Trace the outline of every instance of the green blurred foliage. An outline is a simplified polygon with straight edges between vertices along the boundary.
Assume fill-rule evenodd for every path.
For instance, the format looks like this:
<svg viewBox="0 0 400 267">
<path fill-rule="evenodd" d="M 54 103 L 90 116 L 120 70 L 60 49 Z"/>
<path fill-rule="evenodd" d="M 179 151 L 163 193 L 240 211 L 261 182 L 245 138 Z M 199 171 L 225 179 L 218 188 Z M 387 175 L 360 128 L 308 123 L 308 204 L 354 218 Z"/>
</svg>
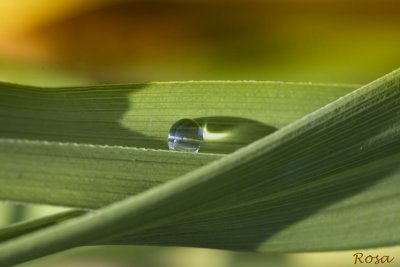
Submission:
<svg viewBox="0 0 400 267">
<path fill-rule="evenodd" d="M 128 267 L 221 267 L 322 267 L 349 267 L 354 266 L 354 251 L 335 252 L 325 253 L 311 253 L 289 254 L 285 255 L 279 254 L 268 254 L 237 252 L 233 252 L 218 250 L 189 248 L 132 246 L 99 246 L 97 247 L 87 247 L 74 249 L 20 265 L 22 267 Z M 366 255 L 390 255 L 394 256 L 396 260 L 389 264 L 392 267 L 399 267 L 400 263 L 397 259 L 400 252 L 400 247 L 383 249 L 367 250 L 361 251 Z"/>
</svg>

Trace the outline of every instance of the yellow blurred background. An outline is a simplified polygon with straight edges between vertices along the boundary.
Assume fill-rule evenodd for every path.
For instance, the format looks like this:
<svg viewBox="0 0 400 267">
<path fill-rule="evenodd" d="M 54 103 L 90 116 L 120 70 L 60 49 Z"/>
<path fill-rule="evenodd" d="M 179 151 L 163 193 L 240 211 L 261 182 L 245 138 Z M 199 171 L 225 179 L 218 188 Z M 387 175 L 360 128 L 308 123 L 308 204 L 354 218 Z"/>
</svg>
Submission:
<svg viewBox="0 0 400 267">
<path fill-rule="evenodd" d="M 399 46 L 400 40 L 400 2 L 396 0 L 269 0 L 265 1 L 213 0 L 122 1 L 92 0 L 85 1 L 71 0 L 1 0 L 0 5 L 0 80 L 45 85 L 137 82 L 168 80 L 271 80 L 349 83 L 366 83 L 398 67 L 400 60 Z"/>
<path fill-rule="evenodd" d="M 400 66 L 400 2 L 396 0 L 259 0 L 185 0 L 136 1 L 110 0 L 0 0 L 0 81 L 46 86 L 181 80 L 271 80 L 349 83 L 364 84 Z M 215 250 L 147 247 L 98 247 L 74 250 L 27 264 L 22 266 L 71 266 L 130 267 L 138 266 L 173 267 L 198 267 L 325 266 L 354 266 L 354 251 L 321 253 L 307 253 L 284 255 L 228 252 Z M 60 209 L 40 206 L 21 207 L 3 203 L 0 209 L 0 225 L 53 212 Z M 397 259 L 387 266 L 400 266 L 400 247 L 371 250 L 360 250 L 368 254 L 391 255 Z"/>
</svg>

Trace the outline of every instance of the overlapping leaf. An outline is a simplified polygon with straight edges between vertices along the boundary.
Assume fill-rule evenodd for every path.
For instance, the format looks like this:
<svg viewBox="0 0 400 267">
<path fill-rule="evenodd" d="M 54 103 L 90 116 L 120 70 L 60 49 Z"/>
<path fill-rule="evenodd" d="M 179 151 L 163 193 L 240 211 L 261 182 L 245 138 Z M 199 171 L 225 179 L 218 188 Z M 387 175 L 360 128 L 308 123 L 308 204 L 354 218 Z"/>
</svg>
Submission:
<svg viewBox="0 0 400 267">
<path fill-rule="evenodd" d="M 230 249 L 284 252 L 360 248 L 398 244 L 400 240 L 399 210 L 400 204 L 400 72 L 396 71 L 360 89 L 229 155 L 216 159 L 209 164 L 131 197 L 103 208 L 95 212 L 5 243 L 1 245 L 0 263 L 5 266 L 76 246 L 96 244 L 142 244 L 179 245 Z M 252 118 L 268 124 L 267 117 Z M 276 122 L 269 125 L 278 127 L 283 126 Z"/>
</svg>

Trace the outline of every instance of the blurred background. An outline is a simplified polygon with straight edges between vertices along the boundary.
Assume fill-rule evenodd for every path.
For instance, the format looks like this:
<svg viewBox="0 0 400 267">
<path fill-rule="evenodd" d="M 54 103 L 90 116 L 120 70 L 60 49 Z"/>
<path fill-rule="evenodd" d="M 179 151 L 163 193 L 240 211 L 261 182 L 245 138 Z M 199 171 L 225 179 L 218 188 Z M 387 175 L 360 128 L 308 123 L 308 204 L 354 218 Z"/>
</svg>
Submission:
<svg viewBox="0 0 400 267">
<path fill-rule="evenodd" d="M 51 86 L 182 80 L 268 80 L 324 82 L 364 84 L 393 70 L 400 66 L 400 2 L 396 0 L 245 0 L 162 0 L 158 1 L 88 0 L 0 0 L 0 81 L 45 86 Z M 95 247 L 76 249 L 22 265 L 34 267 L 43 266 L 79 267 L 83 266 L 116 267 L 134 267 L 138 266 L 161 267 L 196 267 L 321 266 L 354 266 L 353 252 L 307 253 L 285 255 L 277 254 L 237 253 L 224 251 L 186 248 L 130 247 Z M 0 225 L 55 212 L 63 208 L 3 203 L 0 207 Z M 398 259 L 389 266 L 400 266 L 400 246 L 361 252 L 383 255 L 391 255 Z"/>
<path fill-rule="evenodd" d="M 167 0 L 153 1 L 89 0 L 85 1 L 73 0 L 1 0 L 0 7 L 0 80 L 42 85 L 115 83 L 178 80 L 270 80 L 354 83 L 366 83 L 400 66 L 400 2 L 396 0 L 248 0 Z"/>
</svg>

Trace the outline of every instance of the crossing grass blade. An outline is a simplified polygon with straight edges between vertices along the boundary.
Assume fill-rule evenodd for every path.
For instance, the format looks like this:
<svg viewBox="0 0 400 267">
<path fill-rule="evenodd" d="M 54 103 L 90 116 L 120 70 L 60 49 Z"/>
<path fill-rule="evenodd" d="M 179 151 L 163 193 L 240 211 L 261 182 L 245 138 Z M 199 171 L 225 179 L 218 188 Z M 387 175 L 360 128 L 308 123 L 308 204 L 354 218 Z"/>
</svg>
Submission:
<svg viewBox="0 0 400 267">
<path fill-rule="evenodd" d="M 7 266 L 78 246 L 105 244 L 149 244 L 205 247 L 238 250 L 290 252 L 350 249 L 393 245 L 400 243 L 400 227 L 398 223 L 400 207 L 400 71 L 396 71 L 343 97 L 259 140 L 230 154 L 214 160 L 210 163 L 138 194 L 99 209 L 95 212 L 0 244 L 0 265 Z"/>
</svg>

